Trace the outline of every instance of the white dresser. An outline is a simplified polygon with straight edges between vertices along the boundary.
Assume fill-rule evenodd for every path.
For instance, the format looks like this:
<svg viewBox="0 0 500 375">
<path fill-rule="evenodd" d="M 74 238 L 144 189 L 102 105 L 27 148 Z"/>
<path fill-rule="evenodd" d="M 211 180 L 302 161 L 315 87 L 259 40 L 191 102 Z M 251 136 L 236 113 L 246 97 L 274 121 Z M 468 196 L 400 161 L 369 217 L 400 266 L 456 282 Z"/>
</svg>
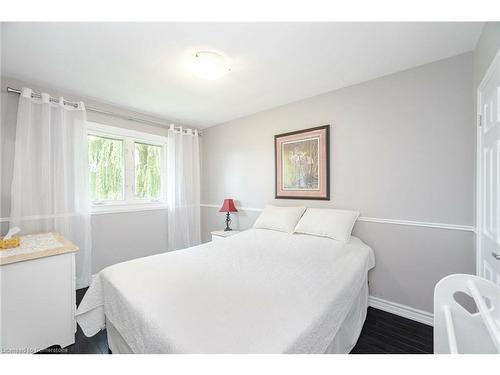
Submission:
<svg viewBox="0 0 500 375">
<path fill-rule="evenodd" d="M 21 247 L 14 249 L 2 250 L 0 257 L 1 294 L 0 299 L 0 353 L 33 353 L 54 345 L 65 347 L 74 343 L 76 327 L 75 314 L 76 305 L 75 296 L 75 253 L 78 248 L 58 234 L 43 234 L 21 237 Z M 35 236 L 44 236 L 38 243 L 34 249 L 33 245 Z"/>
<path fill-rule="evenodd" d="M 212 237 L 212 241 L 221 240 L 227 238 L 236 234 L 241 233 L 241 231 L 234 230 L 228 231 L 221 230 L 217 231 L 212 231 L 211 233 Z"/>
</svg>

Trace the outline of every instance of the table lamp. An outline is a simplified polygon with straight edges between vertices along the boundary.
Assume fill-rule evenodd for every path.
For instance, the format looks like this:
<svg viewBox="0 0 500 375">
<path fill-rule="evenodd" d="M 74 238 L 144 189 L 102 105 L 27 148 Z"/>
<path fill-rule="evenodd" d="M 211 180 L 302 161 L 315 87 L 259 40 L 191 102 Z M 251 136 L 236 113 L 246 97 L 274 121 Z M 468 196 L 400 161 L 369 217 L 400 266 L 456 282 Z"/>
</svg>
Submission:
<svg viewBox="0 0 500 375">
<path fill-rule="evenodd" d="M 224 199 L 223 205 L 222 206 L 219 210 L 219 212 L 226 212 L 226 218 L 225 222 L 227 227 L 223 230 L 225 231 L 230 231 L 232 230 L 229 225 L 231 224 L 230 212 L 237 212 L 237 210 L 234 204 L 233 199 Z"/>
</svg>

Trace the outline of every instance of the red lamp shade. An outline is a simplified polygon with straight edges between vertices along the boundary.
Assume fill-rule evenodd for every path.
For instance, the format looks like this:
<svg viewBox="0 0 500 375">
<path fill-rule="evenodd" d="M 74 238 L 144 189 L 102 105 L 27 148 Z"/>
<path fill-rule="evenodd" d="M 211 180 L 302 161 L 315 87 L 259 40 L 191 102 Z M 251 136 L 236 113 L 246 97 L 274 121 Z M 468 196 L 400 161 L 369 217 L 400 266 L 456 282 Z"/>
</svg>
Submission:
<svg viewBox="0 0 500 375">
<path fill-rule="evenodd" d="M 219 210 L 219 212 L 237 212 L 237 210 L 234 204 L 233 199 L 224 199 L 223 205 L 222 206 Z"/>
</svg>

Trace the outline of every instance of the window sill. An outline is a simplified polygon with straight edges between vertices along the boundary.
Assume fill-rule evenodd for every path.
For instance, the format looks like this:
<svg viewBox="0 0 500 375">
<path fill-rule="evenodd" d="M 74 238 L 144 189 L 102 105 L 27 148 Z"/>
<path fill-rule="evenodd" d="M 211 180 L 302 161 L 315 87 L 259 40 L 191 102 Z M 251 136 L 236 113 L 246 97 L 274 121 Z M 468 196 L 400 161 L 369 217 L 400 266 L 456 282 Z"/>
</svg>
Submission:
<svg viewBox="0 0 500 375">
<path fill-rule="evenodd" d="M 153 203 L 149 204 L 145 203 L 146 204 L 116 205 L 117 204 L 111 205 L 96 205 L 92 207 L 91 211 L 91 215 L 112 214 L 116 213 L 137 212 L 156 210 L 167 210 L 168 208 L 167 204 L 163 203 Z"/>
</svg>

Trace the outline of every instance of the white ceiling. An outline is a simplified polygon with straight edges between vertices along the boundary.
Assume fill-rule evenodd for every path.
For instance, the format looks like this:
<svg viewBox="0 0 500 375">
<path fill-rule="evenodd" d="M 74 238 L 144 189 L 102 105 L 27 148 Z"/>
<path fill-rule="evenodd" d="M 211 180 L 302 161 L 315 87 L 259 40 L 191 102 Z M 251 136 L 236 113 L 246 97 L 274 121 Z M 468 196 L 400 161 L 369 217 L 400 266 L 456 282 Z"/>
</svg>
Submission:
<svg viewBox="0 0 500 375">
<path fill-rule="evenodd" d="M 193 126 L 206 127 L 291 102 L 423 64 L 473 50 L 482 28 L 482 23 L 448 23 L 9 23 L 2 26 L 2 74 L 65 90 Z M 215 81 L 204 81 L 192 75 L 185 67 L 185 59 L 200 50 L 211 50 L 225 53 L 233 62 L 232 72 Z"/>
</svg>

